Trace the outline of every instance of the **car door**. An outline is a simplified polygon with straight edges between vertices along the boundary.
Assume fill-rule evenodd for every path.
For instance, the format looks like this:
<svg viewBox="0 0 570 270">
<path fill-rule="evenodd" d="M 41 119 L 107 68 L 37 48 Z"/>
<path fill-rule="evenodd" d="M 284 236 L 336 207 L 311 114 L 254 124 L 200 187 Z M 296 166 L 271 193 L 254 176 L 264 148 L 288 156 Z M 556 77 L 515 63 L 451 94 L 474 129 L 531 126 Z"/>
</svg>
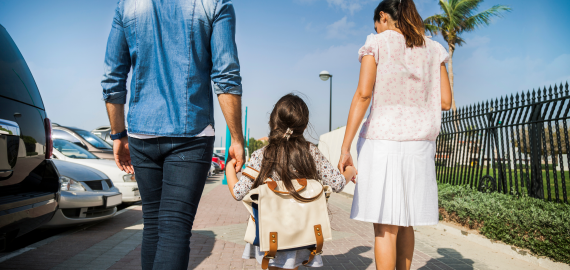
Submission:
<svg viewBox="0 0 570 270">
<path fill-rule="evenodd" d="M 46 136 L 50 130 L 42 99 L 31 73 L 24 59 L 13 41 L 5 29 L 0 24 L 0 237 L 15 237 L 25 233 L 50 220 L 57 206 L 56 197 L 59 187 L 58 177 L 50 163 L 46 160 L 47 140 Z"/>
</svg>

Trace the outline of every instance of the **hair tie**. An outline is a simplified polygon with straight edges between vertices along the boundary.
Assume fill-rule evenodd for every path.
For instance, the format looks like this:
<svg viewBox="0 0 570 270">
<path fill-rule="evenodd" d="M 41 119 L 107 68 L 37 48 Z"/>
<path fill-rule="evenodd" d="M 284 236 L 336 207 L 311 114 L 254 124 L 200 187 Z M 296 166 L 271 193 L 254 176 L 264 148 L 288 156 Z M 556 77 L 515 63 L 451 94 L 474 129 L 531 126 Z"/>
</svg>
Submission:
<svg viewBox="0 0 570 270">
<path fill-rule="evenodd" d="M 286 138 L 287 140 L 288 141 L 290 137 L 293 133 L 293 130 L 289 129 L 291 128 L 287 128 L 287 130 L 284 135 L 283 138 Z"/>
</svg>

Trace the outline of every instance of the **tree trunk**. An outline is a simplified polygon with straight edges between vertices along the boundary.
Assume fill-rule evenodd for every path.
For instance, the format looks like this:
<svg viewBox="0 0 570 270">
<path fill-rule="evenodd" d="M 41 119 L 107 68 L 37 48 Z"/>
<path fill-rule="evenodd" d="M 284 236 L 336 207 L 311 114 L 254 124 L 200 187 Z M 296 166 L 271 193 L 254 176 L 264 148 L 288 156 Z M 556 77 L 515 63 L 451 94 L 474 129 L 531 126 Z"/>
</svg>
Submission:
<svg viewBox="0 0 570 270">
<path fill-rule="evenodd" d="M 449 50 L 448 75 L 450 83 L 451 88 L 452 100 L 452 109 L 455 113 L 456 109 L 456 105 L 454 95 L 454 79 L 452 59 L 454 51 L 454 45 L 448 42 Z"/>
</svg>

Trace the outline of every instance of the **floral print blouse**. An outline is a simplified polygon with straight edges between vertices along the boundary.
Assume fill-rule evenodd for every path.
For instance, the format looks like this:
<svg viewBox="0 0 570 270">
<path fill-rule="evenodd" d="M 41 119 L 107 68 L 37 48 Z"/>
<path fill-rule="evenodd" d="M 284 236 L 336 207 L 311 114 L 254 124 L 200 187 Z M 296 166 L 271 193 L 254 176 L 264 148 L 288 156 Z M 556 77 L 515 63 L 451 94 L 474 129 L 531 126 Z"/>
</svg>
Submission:
<svg viewBox="0 0 570 270">
<path fill-rule="evenodd" d="M 315 162 L 319 177 L 323 184 L 328 185 L 332 188 L 334 192 L 341 192 L 346 183 L 346 179 L 325 157 L 314 144 L 310 144 L 310 152 Z M 239 180 L 234 187 L 234 195 L 237 200 L 242 200 L 252 187 L 254 179 L 252 179 L 242 174 Z M 254 152 L 253 152 L 247 166 L 259 171 L 260 171 L 263 158 L 263 153 L 266 147 L 264 147 Z M 280 180 L 276 174 L 273 174 L 272 179 L 276 181 Z"/>
<path fill-rule="evenodd" d="M 424 140 L 435 141 L 440 131 L 441 121 L 441 101 L 440 64 L 449 60 L 449 55 L 441 44 L 426 37 L 425 46 L 410 48 L 406 47 L 404 36 L 397 31 L 387 30 L 381 33 L 369 35 L 365 44 L 359 51 L 359 62 L 365 55 L 372 55 L 375 59 L 377 66 L 377 72 L 369 116 L 361 129 L 360 137 L 373 140 L 416 141 Z"/>
</svg>

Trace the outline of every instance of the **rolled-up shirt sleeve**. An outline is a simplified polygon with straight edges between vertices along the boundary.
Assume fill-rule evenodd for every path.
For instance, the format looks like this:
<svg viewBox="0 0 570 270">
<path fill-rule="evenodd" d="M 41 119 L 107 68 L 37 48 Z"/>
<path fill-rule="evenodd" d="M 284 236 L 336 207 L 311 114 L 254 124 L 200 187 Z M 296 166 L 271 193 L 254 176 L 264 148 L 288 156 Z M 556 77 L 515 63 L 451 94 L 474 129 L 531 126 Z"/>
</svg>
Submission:
<svg viewBox="0 0 570 270">
<path fill-rule="evenodd" d="M 231 0 L 219 0 L 216 9 L 211 38 L 212 66 L 211 78 L 214 84 L 214 91 L 217 95 L 226 93 L 238 95 L 242 95 L 242 89 L 240 71 L 240 66 L 238 58 L 237 47 L 235 42 L 236 20 L 235 11 Z"/>
<path fill-rule="evenodd" d="M 120 1 L 116 10 L 107 44 L 104 66 L 104 75 L 101 83 L 103 90 L 103 98 L 106 103 L 125 104 L 126 102 L 127 90 L 126 85 L 128 74 L 131 68 L 131 61 L 128 46 L 123 27 L 122 18 L 122 13 L 120 8 L 121 4 Z"/>
</svg>

